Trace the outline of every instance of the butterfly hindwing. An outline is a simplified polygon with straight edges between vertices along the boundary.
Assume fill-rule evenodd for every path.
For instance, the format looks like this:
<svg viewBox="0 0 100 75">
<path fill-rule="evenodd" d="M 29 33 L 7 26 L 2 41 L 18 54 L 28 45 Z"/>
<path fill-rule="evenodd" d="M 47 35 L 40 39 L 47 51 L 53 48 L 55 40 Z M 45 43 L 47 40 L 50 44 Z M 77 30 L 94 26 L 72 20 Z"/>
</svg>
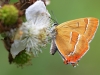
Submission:
<svg viewBox="0 0 100 75">
<path fill-rule="evenodd" d="M 78 60 L 88 51 L 90 39 L 91 41 L 95 33 L 98 26 L 98 19 L 94 18 L 82 18 L 80 19 L 73 20 L 71 21 L 65 22 L 55 27 L 57 28 L 55 28 L 56 32 L 55 43 L 58 49 L 61 54 L 65 59 L 64 62 L 67 64 L 72 63 L 70 64 L 77 63 Z"/>
</svg>

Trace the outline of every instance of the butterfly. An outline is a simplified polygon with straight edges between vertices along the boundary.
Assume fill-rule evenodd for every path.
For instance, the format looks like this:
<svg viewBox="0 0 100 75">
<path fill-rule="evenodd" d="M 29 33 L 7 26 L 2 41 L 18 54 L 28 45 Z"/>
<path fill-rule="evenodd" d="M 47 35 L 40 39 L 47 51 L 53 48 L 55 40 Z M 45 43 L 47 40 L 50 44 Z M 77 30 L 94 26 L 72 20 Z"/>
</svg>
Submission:
<svg viewBox="0 0 100 75">
<path fill-rule="evenodd" d="M 56 52 L 57 51 L 59 52 L 65 64 L 71 64 L 73 66 L 77 66 L 75 65 L 79 63 L 78 62 L 85 54 L 89 49 L 89 44 L 92 40 L 94 36 L 99 24 L 99 20 L 96 18 L 89 17 L 87 18 L 82 18 L 69 21 L 59 24 L 61 25 L 55 24 L 54 25 L 51 30 L 52 38 L 51 46 L 50 51 L 50 52 L 53 56 Z"/>
</svg>

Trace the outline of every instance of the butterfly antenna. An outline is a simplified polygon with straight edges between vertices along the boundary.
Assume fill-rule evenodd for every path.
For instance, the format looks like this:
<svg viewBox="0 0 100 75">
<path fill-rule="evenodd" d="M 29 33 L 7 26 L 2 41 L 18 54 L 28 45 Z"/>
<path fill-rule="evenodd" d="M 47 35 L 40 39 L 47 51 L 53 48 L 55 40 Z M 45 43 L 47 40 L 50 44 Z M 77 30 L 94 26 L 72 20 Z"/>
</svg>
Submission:
<svg viewBox="0 0 100 75">
<path fill-rule="evenodd" d="M 54 22 L 54 25 L 58 25 L 58 23 L 57 19 L 54 14 L 52 10 L 51 12 L 53 16 L 54 18 L 55 19 L 51 18 Z"/>
</svg>

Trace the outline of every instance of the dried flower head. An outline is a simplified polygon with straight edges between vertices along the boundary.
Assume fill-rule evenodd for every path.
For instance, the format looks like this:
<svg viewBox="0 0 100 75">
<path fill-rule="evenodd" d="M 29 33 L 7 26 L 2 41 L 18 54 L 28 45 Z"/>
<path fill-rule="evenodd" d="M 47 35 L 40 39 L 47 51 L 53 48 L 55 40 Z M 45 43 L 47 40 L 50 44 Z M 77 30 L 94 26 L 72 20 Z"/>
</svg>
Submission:
<svg viewBox="0 0 100 75">
<path fill-rule="evenodd" d="M 0 6 L 2 6 L 6 4 L 9 4 L 10 0 L 0 0 Z"/>
</svg>

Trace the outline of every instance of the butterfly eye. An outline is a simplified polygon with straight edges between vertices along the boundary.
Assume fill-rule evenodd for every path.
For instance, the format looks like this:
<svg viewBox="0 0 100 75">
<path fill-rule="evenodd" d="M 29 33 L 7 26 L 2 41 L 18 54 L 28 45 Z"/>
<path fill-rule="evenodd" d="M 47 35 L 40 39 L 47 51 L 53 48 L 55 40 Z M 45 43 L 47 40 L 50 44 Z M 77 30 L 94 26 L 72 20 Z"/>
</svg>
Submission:
<svg viewBox="0 0 100 75">
<path fill-rule="evenodd" d="M 59 24 L 57 23 L 53 23 L 52 26 L 57 26 Z"/>
</svg>

